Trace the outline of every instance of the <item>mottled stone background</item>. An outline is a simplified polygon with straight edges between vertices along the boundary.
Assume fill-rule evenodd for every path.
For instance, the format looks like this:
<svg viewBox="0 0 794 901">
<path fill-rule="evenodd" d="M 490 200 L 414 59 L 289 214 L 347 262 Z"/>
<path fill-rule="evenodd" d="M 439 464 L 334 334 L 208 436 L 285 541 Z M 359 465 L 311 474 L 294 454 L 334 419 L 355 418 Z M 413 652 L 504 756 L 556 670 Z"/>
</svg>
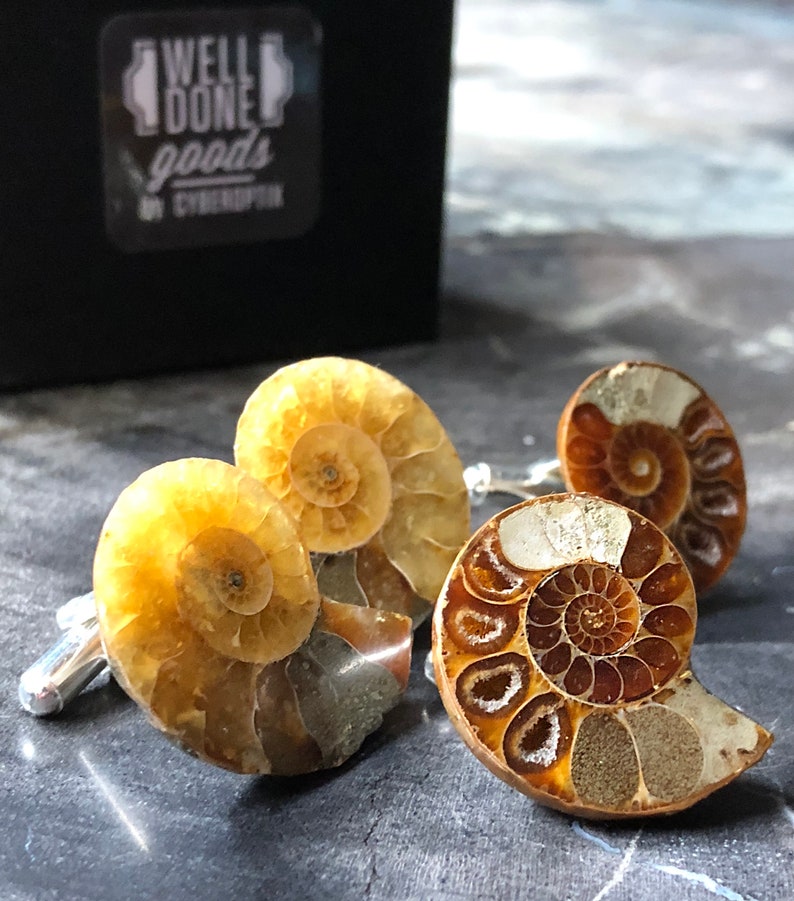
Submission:
<svg viewBox="0 0 794 901">
<path fill-rule="evenodd" d="M 52 613 L 60 601 L 89 587 L 92 552 L 102 520 L 118 492 L 143 469 L 171 457 L 199 454 L 230 459 L 235 420 L 247 395 L 276 365 L 0 397 L 0 579 L 3 595 L 0 721 L 1 804 L 0 897 L 6 901 L 71 901 L 75 899 L 532 899 L 777 901 L 794 897 L 794 316 L 794 10 L 779 3 L 459 0 L 450 151 L 442 338 L 436 345 L 377 350 L 364 355 L 412 385 L 437 411 L 466 461 L 522 462 L 553 454 L 556 420 L 569 393 L 591 370 L 627 357 L 658 359 L 683 368 L 710 390 L 731 420 L 746 457 L 750 510 L 746 539 L 730 572 L 703 600 L 693 664 L 706 687 L 776 731 L 777 743 L 756 768 L 687 813 L 654 822 L 590 825 L 536 806 L 492 777 L 463 747 L 420 668 L 430 637 L 421 629 L 409 695 L 353 760 L 336 772 L 303 779 L 243 779 L 196 763 L 162 740 L 116 686 L 103 680 L 58 721 L 36 722 L 20 713 L 15 697 L 16 676 L 56 632 Z M 477 522 L 498 508 L 491 504 L 477 512 Z"/>
</svg>

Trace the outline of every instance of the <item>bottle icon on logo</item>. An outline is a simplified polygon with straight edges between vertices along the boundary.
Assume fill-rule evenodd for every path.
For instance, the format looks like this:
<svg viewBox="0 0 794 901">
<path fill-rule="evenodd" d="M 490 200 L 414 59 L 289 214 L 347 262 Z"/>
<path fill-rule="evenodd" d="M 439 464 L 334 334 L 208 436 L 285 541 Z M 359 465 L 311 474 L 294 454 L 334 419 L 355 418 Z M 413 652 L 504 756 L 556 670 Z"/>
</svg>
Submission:
<svg viewBox="0 0 794 901">
<path fill-rule="evenodd" d="M 259 47 L 260 107 L 260 122 L 265 127 L 279 127 L 283 124 L 284 106 L 293 94 L 293 64 L 283 51 L 283 38 L 280 33 L 266 32 L 260 35 Z"/>
<path fill-rule="evenodd" d="M 132 48 L 132 60 L 129 66 L 124 70 L 122 78 L 122 98 L 124 106 L 134 116 L 134 128 L 136 136 L 149 136 L 158 134 L 159 126 L 157 52 L 155 40 L 146 38 L 134 40 Z"/>
</svg>

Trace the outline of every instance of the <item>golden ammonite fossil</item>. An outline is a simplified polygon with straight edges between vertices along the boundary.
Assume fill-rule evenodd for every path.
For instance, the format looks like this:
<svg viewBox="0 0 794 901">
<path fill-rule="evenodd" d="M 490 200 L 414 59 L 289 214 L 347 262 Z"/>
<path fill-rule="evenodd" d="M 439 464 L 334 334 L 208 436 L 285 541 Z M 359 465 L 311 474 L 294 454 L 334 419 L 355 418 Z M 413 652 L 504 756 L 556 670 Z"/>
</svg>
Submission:
<svg viewBox="0 0 794 901">
<path fill-rule="evenodd" d="M 692 379 L 674 369 L 654 363 L 630 362 L 602 370 L 589 377 L 568 401 L 558 425 L 557 445 L 563 476 L 569 490 L 590 492 L 625 505 L 651 520 L 670 536 L 689 567 L 697 590 L 704 590 L 718 579 L 735 556 L 744 530 L 747 504 L 742 458 L 733 432 L 719 408 Z"/>
<path fill-rule="evenodd" d="M 759 760 L 773 739 L 767 731 L 705 691 L 688 668 L 697 615 L 693 585 L 682 559 L 666 536 L 644 517 L 612 502 L 586 495 L 563 494 L 526 501 L 495 516 L 474 535 L 459 556 L 442 591 L 433 619 L 433 658 L 438 686 L 450 717 L 470 749 L 494 773 L 520 791 L 549 806 L 592 818 L 617 818 L 680 811 L 719 787 Z"/>
<path fill-rule="evenodd" d="M 236 463 L 264 483 L 299 521 L 304 541 L 316 556 L 317 576 L 322 592 L 337 599 L 408 614 L 418 624 L 430 611 L 451 563 L 469 533 L 469 506 L 462 465 L 454 448 L 434 413 L 415 393 L 391 375 L 360 361 L 332 357 L 309 359 L 280 369 L 262 383 L 248 399 L 238 424 L 235 448 Z"/>
<path fill-rule="evenodd" d="M 402 615 L 341 604 L 322 598 L 295 520 L 277 499 L 249 474 L 221 461 L 194 458 L 169 462 L 146 472 L 122 492 L 103 525 L 96 552 L 93 576 L 97 615 L 105 654 L 119 683 L 149 714 L 154 724 L 188 751 L 206 761 L 243 773 L 297 774 L 337 765 L 347 759 L 394 705 L 408 682 L 412 622 Z"/>
</svg>

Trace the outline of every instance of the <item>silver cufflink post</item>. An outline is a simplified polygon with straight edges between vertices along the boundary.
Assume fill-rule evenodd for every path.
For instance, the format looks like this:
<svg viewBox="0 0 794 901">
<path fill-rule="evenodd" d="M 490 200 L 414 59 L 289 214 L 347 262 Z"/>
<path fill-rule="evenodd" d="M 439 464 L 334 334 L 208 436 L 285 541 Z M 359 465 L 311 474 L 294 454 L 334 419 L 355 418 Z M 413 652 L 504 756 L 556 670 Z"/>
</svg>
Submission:
<svg viewBox="0 0 794 901">
<path fill-rule="evenodd" d="M 40 657 L 21 675 L 18 686 L 18 697 L 23 708 L 30 713 L 39 717 L 57 714 L 95 678 L 104 670 L 107 664 L 101 642 L 94 603 L 94 596 L 91 592 L 68 601 L 57 611 L 56 620 L 63 633 L 59 640 Z"/>
<path fill-rule="evenodd" d="M 508 494 L 524 499 L 531 499 L 541 494 L 550 493 L 563 487 L 563 479 L 559 460 L 555 459 L 540 462 L 526 466 L 497 467 L 484 462 L 479 462 L 464 468 L 464 478 L 472 506 L 476 507 L 482 505 L 490 494 Z"/>
</svg>

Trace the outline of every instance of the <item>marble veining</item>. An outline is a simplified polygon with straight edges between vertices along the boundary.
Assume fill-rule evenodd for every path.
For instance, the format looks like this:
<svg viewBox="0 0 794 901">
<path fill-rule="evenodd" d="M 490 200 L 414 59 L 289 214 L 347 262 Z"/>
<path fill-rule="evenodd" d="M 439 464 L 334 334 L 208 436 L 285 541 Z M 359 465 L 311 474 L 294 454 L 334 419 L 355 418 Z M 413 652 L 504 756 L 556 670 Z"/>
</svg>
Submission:
<svg viewBox="0 0 794 901">
<path fill-rule="evenodd" d="M 629 867 L 637 849 L 638 842 L 643 832 L 642 828 L 638 830 L 629 842 L 625 850 L 621 849 L 601 838 L 577 821 L 573 821 L 572 828 L 576 834 L 598 846 L 608 854 L 623 855 L 611 878 L 594 896 L 593 901 L 601 901 L 618 885 L 623 882 L 623 878 Z M 701 886 L 708 892 L 731 901 L 757 901 L 752 896 L 739 894 L 706 874 L 693 872 L 671 864 L 645 861 L 638 864 L 665 874 L 687 880 L 691 883 Z"/>
</svg>

